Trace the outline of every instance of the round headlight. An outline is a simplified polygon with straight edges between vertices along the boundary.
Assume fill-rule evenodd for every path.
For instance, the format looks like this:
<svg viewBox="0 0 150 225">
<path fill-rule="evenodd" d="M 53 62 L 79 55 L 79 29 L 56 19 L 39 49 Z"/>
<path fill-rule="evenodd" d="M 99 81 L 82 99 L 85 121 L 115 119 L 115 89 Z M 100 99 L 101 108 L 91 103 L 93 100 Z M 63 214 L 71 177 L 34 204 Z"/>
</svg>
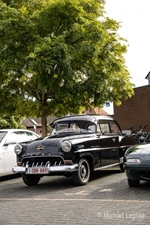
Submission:
<svg viewBox="0 0 150 225">
<path fill-rule="evenodd" d="M 64 141 L 62 144 L 62 150 L 65 152 L 70 152 L 71 148 L 71 143 L 68 141 Z"/>
<path fill-rule="evenodd" d="M 16 144 L 14 148 L 14 153 L 15 151 L 16 155 L 20 155 L 22 152 L 22 146 L 20 144 Z"/>
</svg>

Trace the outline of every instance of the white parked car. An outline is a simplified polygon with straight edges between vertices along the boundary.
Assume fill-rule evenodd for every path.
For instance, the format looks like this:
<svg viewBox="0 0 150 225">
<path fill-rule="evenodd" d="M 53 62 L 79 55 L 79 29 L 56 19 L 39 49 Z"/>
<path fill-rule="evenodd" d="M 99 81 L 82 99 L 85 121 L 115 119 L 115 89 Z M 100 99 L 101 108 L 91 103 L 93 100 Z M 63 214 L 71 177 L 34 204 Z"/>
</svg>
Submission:
<svg viewBox="0 0 150 225">
<path fill-rule="evenodd" d="M 13 174 L 12 169 L 16 164 L 17 166 L 16 155 L 14 151 L 14 147 L 16 143 L 25 142 L 31 141 L 36 139 L 40 137 L 35 133 L 29 130 L 19 129 L 0 129 L 0 177 Z"/>
</svg>

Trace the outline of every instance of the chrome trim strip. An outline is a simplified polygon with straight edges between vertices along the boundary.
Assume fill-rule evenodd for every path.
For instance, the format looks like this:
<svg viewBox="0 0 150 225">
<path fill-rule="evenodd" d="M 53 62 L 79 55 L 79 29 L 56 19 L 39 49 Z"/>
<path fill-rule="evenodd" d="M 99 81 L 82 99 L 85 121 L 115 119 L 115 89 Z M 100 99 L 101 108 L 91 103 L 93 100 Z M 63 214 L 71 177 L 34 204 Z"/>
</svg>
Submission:
<svg viewBox="0 0 150 225">
<path fill-rule="evenodd" d="M 120 146 L 120 148 L 128 148 L 132 146 L 130 145 L 123 145 L 125 146 Z"/>
<path fill-rule="evenodd" d="M 122 163 L 114 163 L 116 164 L 111 164 L 106 166 L 95 168 L 94 171 L 100 170 L 104 170 L 103 169 L 112 167 L 120 165 Z"/>
<path fill-rule="evenodd" d="M 118 146 L 119 147 L 115 146 L 117 147 L 113 147 L 99 148 L 90 148 L 86 149 L 88 148 L 84 149 L 80 149 L 76 151 L 74 152 L 76 153 L 83 152 L 87 151 L 86 152 L 90 151 L 88 152 L 93 151 L 107 150 L 119 150 L 120 147 Z"/>
</svg>

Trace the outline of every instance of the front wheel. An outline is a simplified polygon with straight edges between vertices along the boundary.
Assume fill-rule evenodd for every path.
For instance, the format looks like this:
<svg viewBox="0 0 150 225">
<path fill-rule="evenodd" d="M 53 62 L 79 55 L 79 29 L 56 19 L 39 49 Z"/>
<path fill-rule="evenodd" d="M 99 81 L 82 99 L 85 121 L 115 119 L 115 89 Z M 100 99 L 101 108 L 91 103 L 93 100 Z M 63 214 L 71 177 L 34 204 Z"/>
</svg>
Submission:
<svg viewBox="0 0 150 225">
<path fill-rule="evenodd" d="M 73 172 L 73 180 L 76 185 L 85 185 L 89 182 L 90 176 L 90 168 L 89 163 L 87 159 L 81 159 L 79 162 L 78 167 L 79 165 L 78 171 Z"/>
<path fill-rule="evenodd" d="M 138 180 L 132 180 L 128 178 L 128 183 L 129 187 L 138 187 L 140 183 L 140 181 Z"/>
<path fill-rule="evenodd" d="M 40 177 L 35 175 L 30 175 L 22 174 L 22 178 L 24 182 L 27 186 L 34 186 L 38 184 L 40 180 Z"/>
</svg>

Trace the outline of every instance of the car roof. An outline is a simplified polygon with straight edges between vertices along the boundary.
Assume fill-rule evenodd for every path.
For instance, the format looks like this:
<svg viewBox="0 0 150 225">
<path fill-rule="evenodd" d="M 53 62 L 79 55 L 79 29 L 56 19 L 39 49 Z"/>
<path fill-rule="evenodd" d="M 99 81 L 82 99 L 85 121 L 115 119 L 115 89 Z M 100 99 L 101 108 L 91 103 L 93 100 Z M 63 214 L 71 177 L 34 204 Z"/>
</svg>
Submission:
<svg viewBox="0 0 150 225">
<path fill-rule="evenodd" d="M 58 118 L 53 121 L 50 125 L 51 125 L 60 121 L 75 120 L 85 120 L 89 121 L 94 122 L 98 120 L 115 120 L 110 116 L 105 115 L 91 114 L 84 114 L 80 115 L 71 115 Z"/>
<path fill-rule="evenodd" d="M 36 134 L 36 133 L 30 130 L 26 129 L 0 129 L 0 131 L 8 131 L 6 132 L 13 131 L 21 131 L 28 132 Z"/>
</svg>

